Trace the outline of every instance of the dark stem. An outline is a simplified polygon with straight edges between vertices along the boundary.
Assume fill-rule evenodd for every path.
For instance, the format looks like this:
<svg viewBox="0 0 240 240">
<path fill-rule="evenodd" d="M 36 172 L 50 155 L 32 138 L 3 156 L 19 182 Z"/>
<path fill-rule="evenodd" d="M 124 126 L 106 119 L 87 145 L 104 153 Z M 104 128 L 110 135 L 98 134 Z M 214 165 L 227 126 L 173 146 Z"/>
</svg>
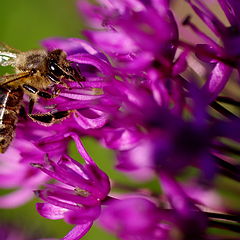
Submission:
<svg viewBox="0 0 240 240">
<path fill-rule="evenodd" d="M 225 161 L 219 157 L 215 156 L 214 157 L 214 158 L 220 167 L 222 167 L 226 169 L 235 173 L 239 173 L 239 167 L 238 165 L 234 165 L 226 161 Z"/>
<path fill-rule="evenodd" d="M 206 215 L 210 218 L 220 219 L 224 220 L 228 220 L 240 223 L 240 216 L 231 215 L 227 214 L 219 213 L 205 212 Z"/>
<path fill-rule="evenodd" d="M 219 173 L 226 177 L 238 182 L 240 182 L 240 177 L 237 175 L 230 172 L 225 169 L 219 168 L 218 171 L 219 169 Z"/>
<path fill-rule="evenodd" d="M 212 108 L 227 118 L 233 120 L 239 120 L 239 117 L 234 114 L 224 107 L 218 103 L 216 102 L 212 102 L 210 105 Z"/>
<path fill-rule="evenodd" d="M 213 220 L 209 220 L 209 226 L 212 227 L 219 228 L 227 230 L 238 233 L 240 233 L 240 226 L 237 224 L 233 224 L 225 222 L 221 222 Z"/>
<path fill-rule="evenodd" d="M 235 106 L 240 107 L 240 101 L 235 100 L 229 97 L 221 96 L 220 96 L 216 98 L 217 101 L 228 104 Z"/>
<path fill-rule="evenodd" d="M 231 146 L 226 145 L 222 145 L 214 144 L 213 148 L 222 152 L 231 154 L 240 155 L 240 149 L 237 149 Z"/>
<path fill-rule="evenodd" d="M 228 162 L 227 162 L 220 158 L 216 156 L 213 156 L 218 166 L 220 173 L 236 181 L 240 181 L 240 166 L 238 165 L 234 165 Z"/>
<path fill-rule="evenodd" d="M 201 56 L 211 58 L 219 61 L 231 67 L 237 68 L 238 67 L 237 63 L 238 63 L 237 59 L 232 58 L 228 58 L 220 56 L 218 56 L 211 52 L 203 49 L 199 50 L 196 46 L 189 43 L 185 42 L 181 40 L 178 43 L 178 47 L 182 47 L 182 48 L 191 50 L 192 51 L 196 54 L 201 55 Z"/>
</svg>

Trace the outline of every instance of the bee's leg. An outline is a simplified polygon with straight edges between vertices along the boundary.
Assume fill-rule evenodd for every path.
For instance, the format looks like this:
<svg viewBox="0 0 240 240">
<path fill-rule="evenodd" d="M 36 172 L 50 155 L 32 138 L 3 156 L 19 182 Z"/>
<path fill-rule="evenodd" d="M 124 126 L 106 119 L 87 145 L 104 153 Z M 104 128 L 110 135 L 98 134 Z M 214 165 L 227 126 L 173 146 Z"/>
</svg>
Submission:
<svg viewBox="0 0 240 240">
<path fill-rule="evenodd" d="M 60 82 L 59 78 L 56 77 L 52 74 L 46 74 L 46 77 L 51 81 L 56 84 L 59 84 L 61 81 Z"/>
<path fill-rule="evenodd" d="M 48 99 L 54 98 L 58 95 L 56 94 L 51 94 L 47 92 L 38 90 L 38 89 L 32 86 L 27 84 L 23 84 L 22 88 L 23 87 L 26 90 L 33 94 L 35 94 L 39 96 L 40 97 Z"/>
<path fill-rule="evenodd" d="M 77 62 L 76 67 L 77 79 L 78 83 L 80 81 L 86 81 L 86 79 L 82 74 L 80 70 L 79 64 Z"/>
<path fill-rule="evenodd" d="M 30 114 L 28 115 L 33 121 L 45 126 L 49 126 L 55 123 L 58 123 L 70 116 L 71 111 L 59 111 L 59 112 L 38 114 Z"/>
<path fill-rule="evenodd" d="M 62 78 L 57 77 L 52 74 L 46 74 L 46 77 L 55 84 L 60 84 L 64 86 L 69 89 L 69 86 L 64 82 L 60 80 Z"/>
<path fill-rule="evenodd" d="M 26 120 L 27 119 L 27 115 L 25 107 L 22 105 L 21 106 L 19 112 L 19 116 Z"/>
<path fill-rule="evenodd" d="M 31 98 L 29 102 L 28 109 L 28 113 L 31 114 L 32 113 L 35 102 L 35 100 Z"/>
<path fill-rule="evenodd" d="M 83 84 L 80 82 L 86 81 L 86 79 L 81 73 L 80 69 L 79 64 L 74 62 L 69 62 L 73 65 L 69 67 L 69 72 L 71 72 L 71 75 L 67 76 L 66 77 L 78 83 L 81 88 L 83 88 Z"/>
</svg>

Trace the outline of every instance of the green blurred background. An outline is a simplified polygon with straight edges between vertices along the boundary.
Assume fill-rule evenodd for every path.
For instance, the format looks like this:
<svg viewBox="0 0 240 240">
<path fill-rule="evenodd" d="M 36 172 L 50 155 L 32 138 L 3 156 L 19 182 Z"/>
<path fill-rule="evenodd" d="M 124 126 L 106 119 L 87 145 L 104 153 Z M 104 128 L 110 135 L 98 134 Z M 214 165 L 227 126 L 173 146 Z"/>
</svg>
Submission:
<svg viewBox="0 0 240 240">
<path fill-rule="evenodd" d="M 80 33 L 83 26 L 83 22 L 76 8 L 76 4 L 75 0 L 1 0 L 0 27 L 0 41 L 20 50 L 24 51 L 40 47 L 40 41 L 45 38 L 58 36 L 63 37 L 81 37 Z M 23 230 L 30 239 L 47 238 L 62 238 L 72 227 L 61 220 L 53 221 L 40 217 L 35 209 L 35 203 L 40 200 L 34 199 L 33 201 L 17 209 L 0 210 L 0 222 L 5 223 L 12 224 Z M 115 178 L 119 178 L 111 168 L 110 164 L 113 157 L 112 153 L 104 149 L 90 139 L 83 139 L 84 143 L 92 156 L 105 171 L 110 172 Z M 105 233 L 97 227 L 93 227 L 89 234 L 82 239 L 117 239 Z M 81 159 L 75 148 L 74 144 L 70 144 L 71 151 L 70 155 L 77 159 Z M 12 72 L 10 68 L 0 67 L 0 74 Z"/>
</svg>

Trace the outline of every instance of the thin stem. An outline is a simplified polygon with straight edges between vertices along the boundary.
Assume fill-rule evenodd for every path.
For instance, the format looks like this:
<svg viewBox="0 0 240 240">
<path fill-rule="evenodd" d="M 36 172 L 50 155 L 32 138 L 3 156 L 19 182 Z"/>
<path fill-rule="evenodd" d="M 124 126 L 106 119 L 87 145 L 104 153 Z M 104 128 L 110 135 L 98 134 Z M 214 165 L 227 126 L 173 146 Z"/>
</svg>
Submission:
<svg viewBox="0 0 240 240">
<path fill-rule="evenodd" d="M 235 106 L 240 107 L 240 101 L 238 101 L 229 97 L 222 96 L 218 96 L 220 97 L 217 97 L 216 101 L 228 104 Z"/>
<path fill-rule="evenodd" d="M 240 180 L 240 169 L 239 165 L 234 165 L 216 156 L 213 156 L 218 166 L 218 170 L 219 170 L 221 174 L 234 180 L 239 182 Z"/>
<path fill-rule="evenodd" d="M 233 67 L 237 68 L 237 63 L 238 61 L 232 57 L 231 59 L 223 57 L 217 56 L 211 52 L 203 49 L 201 49 L 201 51 L 197 48 L 196 47 L 196 46 L 189 43 L 185 42 L 181 40 L 178 42 L 178 46 L 188 50 L 192 51 L 197 54 L 201 56 L 211 58 L 223 63 L 231 67 Z"/>
<path fill-rule="evenodd" d="M 239 216 L 231 215 L 227 214 L 219 213 L 205 212 L 206 215 L 210 218 L 215 218 L 224 220 L 228 220 L 240 223 L 240 218 Z"/>
<path fill-rule="evenodd" d="M 218 150 L 225 153 L 240 155 L 240 149 L 237 149 L 231 146 L 225 145 L 220 145 L 214 144 L 214 149 Z"/>
<path fill-rule="evenodd" d="M 239 165 L 235 165 L 223 160 L 224 159 L 219 158 L 221 157 L 214 156 L 214 158 L 219 166 L 228 170 L 236 174 L 239 174 L 240 170 L 239 172 L 240 168 L 239 170 Z"/>
<path fill-rule="evenodd" d="M 203 39 L 205 40 L 205 42 L 212 46 L 214 46 L 215 49 L 220 50 L 221 48 L 213 39 L 208 36 L 202 31 L 194 24 L 189 20 L 191 20 L 191 16 L 189 14 L 184 20 L 182 23 L 184 25 L 189 26 L 192 30 L 194 32 Z"/>
<path fill-rule="evenodd" d="M 230 172 L 225 169 L 220 168 L 219 170 L 220 174 L 221 174 L 226 177 L 238 182 L 240 182 L 240 177 L 237 175 Z"/>
<path fill-rule="evenodd" d="M 233 120 L 239 120 L 239 117 L 234 114 L 224 107 L 218 103 L 216 102 L 212 102 L 210 105 L 212 108 L 227 118 Z"/>
<path fill-rule="evenodd" d="M 209 223 L 210 227 L 220 228 L 223 229 L 238 233 L 240 233 L 240 226 L 237 224 L 233 224 L 225 222 L 221 222 L 213 220 L 210 220 Z"/>
</svg>

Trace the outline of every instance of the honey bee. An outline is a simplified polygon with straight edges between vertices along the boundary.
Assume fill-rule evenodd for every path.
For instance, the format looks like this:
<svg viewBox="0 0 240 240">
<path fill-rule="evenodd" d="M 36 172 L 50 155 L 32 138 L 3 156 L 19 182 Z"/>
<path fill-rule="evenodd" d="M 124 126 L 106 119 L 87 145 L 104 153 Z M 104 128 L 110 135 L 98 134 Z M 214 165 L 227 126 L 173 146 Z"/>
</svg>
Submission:
<svg viewBox="0 0 240 240">
<path fill-rule="evenodd" d="M 79 70 L 73 67 L 70 62 L 66 59 L 67 55 L 63 50 L 58 49 L 51 51 L 47 51 L 43 49 L 35 50 L 24 52 L 14 49 L 0 42 L 0 66 L 10 66 L 14 67 L 16 73 L 0 76 L 0 153 L 4 153 L 11 143 L 14 137 L 16 125 L 21 112 L 25 112 L 23 105 L 23 97 L 25 93 L 30 97 L 28 115 L 32 120 L 44 125 L 50 125 L 64 119 L 69 115 L 69 111 L 64 111 L 52 113 L 40 114 L 31 114 L 33 109 L 34 103 L 40 98 L 50 99 L 57 96 L 57 92 L 55 88 L 56 84 L 65 84 L 64 80 L 71 80 L 79 82 L 84 81 L 84 77 L 80 74 Z M 50 89 L 55 90 L 50 93 L 46 89 Z"/>
</svg>

